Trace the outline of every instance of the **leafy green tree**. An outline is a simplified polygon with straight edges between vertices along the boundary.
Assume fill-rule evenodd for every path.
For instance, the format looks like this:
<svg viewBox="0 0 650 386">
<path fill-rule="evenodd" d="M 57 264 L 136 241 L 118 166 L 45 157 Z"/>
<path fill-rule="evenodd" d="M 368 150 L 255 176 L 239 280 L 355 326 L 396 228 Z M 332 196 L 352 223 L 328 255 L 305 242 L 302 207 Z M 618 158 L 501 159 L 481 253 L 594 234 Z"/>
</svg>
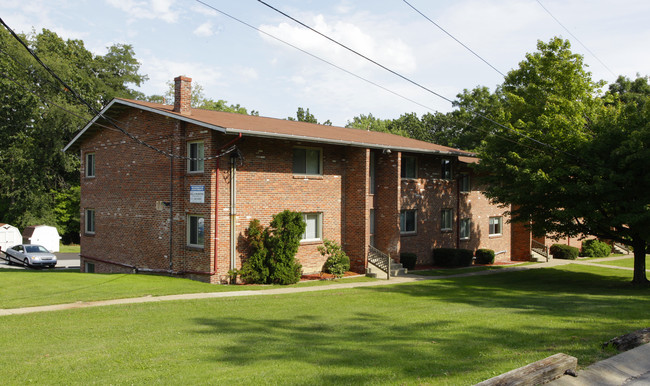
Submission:
<svg viewBox="0 0 650 386">
<path fill-rule="evenodd" d="M 290 117 L 287 118 L 287 120 L 305 122 L 319 124 L 319 123 L 315 116 L 309 112 L 309 108 L 306 109 L 306 110 L 299 106 L 296 114 L 296 118 Z M 326 122 L 320 123 L 320 124 L 327 125 L 331 126 L 332 124 L 330 120 L 324 121 Z"/>
<path fill-rule="evenodd" d="M 7 30 L 0 29 L 0 75 L 0 137 L 2 141 L 0 152 L 0 219 L 20 228 L 41 223 L 62 226 L 73 226 L 79 215 L 68 225 L 60 223 L 54 210 L 57 202 L 56 192 L 64 192 L 79 184 L 79 160 L 76 154 L 64 153 L 60 150 L 72 139 L 76 131 L 92 118 L 92 114 L 47 72 Z M 106 55 L 95 55 L 88 51 L 81 40 L 63 40 L 54 32 L 44 29 L 39 34 L 20 35 L 32 50 L 58 75 L 95 108 L 99 109 L 113 97 L 135 98 L 140 94 L 130 87 L 139 85 L 147 78 L 138 73 L 139 66 L 130 45 L 116 45 L 109 47 Z"/>
<path fill-rule="evenodd" d="M 80 242 L 80 220 L 79 216 L 80 210 L 80 186 L 73 186 L 66 190 L 59 192 L 52 192 L 54 196 L 55 204 L 53 211 L 56 218 L 57 228 L 64 244 L 68 244 L 72 243 L 77 244 Z"/>
<path fill-rule="evenodd" d="M 367 116 L 362 114 L 353 118 L 352 121 L 348 121 L 345 127 L 350 128 L 355 128 L 370 131 L 385 132 L 389 132 L 388 127 L 389 119 L 384 120 L 374 117 L 370 112 Z"/>
<path fill-rule="evenodd" d="M 488 136 L 480 154 L 478 169 L 485 177 L 487 196 L 497 203 L 512 206 L 512 218 L 530 225 L 535 234 L 554 233 L 566 236 L 591 235 L 635 246 L 635 268 L 633 281 L 634 285 L 648 285 L 645 272 L 645 252 L 650 231 L 650 177 L 645 170 L 650 158 L 650 105 L 628 102 L 637 98 L 647 102 L 648 96 L 622 97 L 619 91 L 610 92 L 604 100 L 599 95 L 603 83 L 593 81 L 584 66 L 582 56 L 572 53 L 568 41 L 555 38 L 548 43 L 538 42 L 538 52 L 527 54 L 525 61 L 507 75 L 500 91 L 504 110 L 500 120 L 504 127 L 494 125 L 495 135 Z"/>
<path fill-rule="evenodd" d="M 225 100 L 215 100 L 205 97 L 202 85 L 196 82 L 194 82 L 192 86 L 191 95 L 191 105 L 193 108 L 210 110 L 236 113 L 246 115 L 259 116 L 259 111 L 251 110 L 250 114 L 247 109 L 239 104 L 234 105 Z M 151 102 L 163 104 L 173 104 L 175 91 L 175 83 L 170 81 L 167 84 L 167 92 L 163 95 L 157 95 L 141 96 L 139 99 L 145 100 Z"/>
</svg>

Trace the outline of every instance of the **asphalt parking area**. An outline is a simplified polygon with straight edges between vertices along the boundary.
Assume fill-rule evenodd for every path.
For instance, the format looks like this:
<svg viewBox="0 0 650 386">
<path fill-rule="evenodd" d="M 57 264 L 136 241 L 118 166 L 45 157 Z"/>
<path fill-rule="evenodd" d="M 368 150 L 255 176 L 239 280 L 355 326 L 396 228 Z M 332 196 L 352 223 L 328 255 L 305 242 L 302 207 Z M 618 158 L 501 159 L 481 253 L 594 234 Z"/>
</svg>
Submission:
<svg viewBox="0 0 650 386">
<path fill-rule="evenodd" d="M 80 257 L 78 253 L 54 253 L 57 257 L 57 264 L 55 269 L 75 269 L 80 267 Z M 2 268 L 23 269 L 28 269 L 22 265 L 9 265 L 7 261 L 0 259 L 0 267 Z M 4 259 L 4 253 L 2 253 L 3 257 Z M 27 268 L 32 269 L 34 268 Z"/>
</svg>

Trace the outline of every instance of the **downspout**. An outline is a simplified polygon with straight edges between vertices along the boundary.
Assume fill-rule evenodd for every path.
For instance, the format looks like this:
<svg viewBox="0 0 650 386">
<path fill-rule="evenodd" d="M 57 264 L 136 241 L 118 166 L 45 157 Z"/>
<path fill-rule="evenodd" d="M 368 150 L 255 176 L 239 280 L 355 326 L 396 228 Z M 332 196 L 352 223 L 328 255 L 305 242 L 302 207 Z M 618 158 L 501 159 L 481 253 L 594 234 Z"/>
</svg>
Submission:
<svg viewBox="0 0 650 386">
<path fill-rule="evenodd" d="M 460 198 L 461 196 L 460 191 L 461 179 L 457 178 L 456 178 L 457 202 L 456 214 L 457 218 L 456 225 L 456 231 L 457 235 L 456 242 L 456 248 L 460 250 L 460 223 L 461 219 L 460 210 Z"/>
<path fill-rule="evenodd" d="M 170 158 L 170 201 L 169 205 L 170 213 L 169 222 L 170 220 L 169 243 L 169 270 L 173 272 L 173 229 L 174 231 L 173 222 L 173 208 L 174 210 L 173 200 L 174 196 L 173 195 L 174 186 L 173 179 L 174 164 L 173 149 L 173 133 L 172 138 L 170 142 L 172 156 Z"/>
<path fill-rule="evenodd" d="M 231 155 L 230 160 L 231 175 L 230 188 L 230 269 L 232 270 L 236 269 L 236 242 L 235 244 L 236 231 L 235 227 L 236 223 L 236 172 L 237 170 L 236 165 L 237 159 L 235 155 Z"/>
</svg>

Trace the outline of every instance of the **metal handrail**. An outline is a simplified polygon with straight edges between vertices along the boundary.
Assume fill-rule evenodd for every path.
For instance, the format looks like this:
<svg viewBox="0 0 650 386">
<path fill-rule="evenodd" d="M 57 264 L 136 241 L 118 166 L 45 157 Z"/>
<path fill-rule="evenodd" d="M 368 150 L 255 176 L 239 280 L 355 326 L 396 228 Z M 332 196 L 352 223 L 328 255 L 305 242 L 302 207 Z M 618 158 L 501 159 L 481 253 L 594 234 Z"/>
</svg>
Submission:
<svg viewBox="0 0 650 386">
<path fill-rule="evenodd" d="M 548 248 L 546 245 L 535 240 L 531 240 L 531 251 L 534 251 L 539 254 L 545 257 L 548 263 L 549 259 L 549 253 Z"/>
<path fill-rule="evenodd" d="M 387 274 L 387 278 L 390 279 L 390 272 L 391 260 L 390 255 L 385 253 L 378 249 L 370 245 L 369 244 L 368 257 L 368 261 Z"/>
<path fill-rule="evenodd" d="M 621 249 L 627 253 L 625 254 L 629 254 L 631 251 L 630 247 L 621 243 L 617 242 L 612 243 L 618 248 Z"/>
</svg>

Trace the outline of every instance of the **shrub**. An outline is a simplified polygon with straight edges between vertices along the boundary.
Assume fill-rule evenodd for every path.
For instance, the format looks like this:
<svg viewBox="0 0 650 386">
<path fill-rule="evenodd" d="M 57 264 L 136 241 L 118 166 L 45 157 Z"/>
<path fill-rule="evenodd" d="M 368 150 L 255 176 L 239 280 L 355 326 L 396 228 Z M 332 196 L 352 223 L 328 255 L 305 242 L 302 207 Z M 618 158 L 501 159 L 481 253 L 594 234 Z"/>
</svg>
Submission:
<svg viewBox="0 0 650 386">
<path fill-rule="evenodd" d="M 350 262 L 349 258 L 342 249 L 340 245 L 334 241 L 325 239 L 323 245 L 318 246 L 318 249 L 322 256 L 327 256 L 327 259 L 323 267 L 323 271 L 334 275 L 340 278 L 350 269 Z"/>
<path fill-rule="evenodd" d="M 574 260 L 578 257 L 579 253 L 579 249 L 575 247 L 570 246 L 561 244 L 553 244 L 550 249 L 550 252 L 553 256 L 553 258 L 560 259 L 565 259 Z"/>
<path fill-rule="evenodd" d="M 612 248 L 609 244 L 595 239 L 585 240 L 582 243 L 582 247 L 581 256 L 596 257 L 605 257 L 610 255 Z"/>
<path fill-rule="evenodd" d="M 477 249 L 475 254 L 476 256 L 476 263 L 479 264 L 493 264 L 495 259 L 495 254 L 494 250 L 488 249 Z"/>
<path fill-rule="evenodd" d="M 264 229 L 257 219 L 251 220 L 247 232 L 251 253 L 249 257 L 244 263 L 240 272 L 242 278 L 246 283 L 269 284 L 294 284 L 300 280 L 302 266 L 294 259 L 298 249 L 301 236 L 304 232 L 306 225 L 300 213 L 286 210 L 273 216 L 270 226 Z"/>
<path fill-rule="evenodd" d="M 473 251 L 466 249 L 444 248 L 435 248 L 433 251 L 433 259 L 434 265 L 445 267 L 460 267 L 469 266 L 472 264 L 473 256 Z"/>
<path fill-rule="evenodd" d="M 401 253 L 400 256 L 400 262 L 405 269 L 411 270 L 415 269 L 415 267 L 417 260 L 417 255 L 413 253 Z"/>
</svg>

